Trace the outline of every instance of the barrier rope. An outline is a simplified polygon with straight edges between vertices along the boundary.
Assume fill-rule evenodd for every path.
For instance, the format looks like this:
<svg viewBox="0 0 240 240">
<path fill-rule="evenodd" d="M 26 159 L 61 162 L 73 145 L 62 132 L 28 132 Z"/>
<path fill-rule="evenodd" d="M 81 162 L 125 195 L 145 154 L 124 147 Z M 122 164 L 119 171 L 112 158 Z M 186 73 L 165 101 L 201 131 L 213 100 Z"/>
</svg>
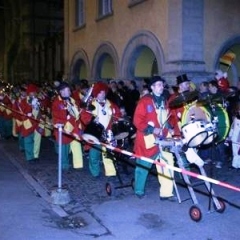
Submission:
<svg viewBox="0 0 240 240">
<path fill-rule="evenodd" d="M 121 149 L 101 142 L 100 144 L 111 150 L 133 157 L 140 159 L 144 161 L 158 165 L 162 167 L 165 167 L 174 171 L 191 176 L 201 180 L 210 182 L 214 184 L 218 185 L 240 192 L 240 188 L 234 186 L 230 184 L 222 182 L 206 176 L 199 174 L 183 169 L 160 162 L 156 160 L 152 160 L 152 159 L 135 154 L 131 152 L 126 151 Z"/>
<path fill-rule="evenodd" d="M 160 162 L 156 160 L 135 154 L 131 152 L 113 146 L 100 141 L 96 144 L 103 146 L 112 151 L 120 153 L 128 156 L 131 157 L 137 158 L 150 163 L 173 170 L 173 171 L 188 175 L 189 176 L 218 185 L 232 190 L 240 192 L 240 188 L 230 184 L 205 176 L 184 169 L 169 165 L 166 163 Z M 83 136 L 76 136 L 63 130 L 63 133 L 67 135 L 71 136 L 77 140 L 82 142 L 83 140 L 86 142 L 82 137 Z M 5 106 L 2 102 L 0 105 L 12 111 L 22 115 L 26 117 L 28 117 L 27 115 L 15 110 Z M 45 122 L 49 125 L 52 126 L 57 129 L 58 128 L 51 123 Z M 91 141 L 87 142 L 88 144 L 95 145 L 96 143 Z M 30 118 L 41 123 L 43 123 L 37 119 L 29 117 Z"/>
</svg>

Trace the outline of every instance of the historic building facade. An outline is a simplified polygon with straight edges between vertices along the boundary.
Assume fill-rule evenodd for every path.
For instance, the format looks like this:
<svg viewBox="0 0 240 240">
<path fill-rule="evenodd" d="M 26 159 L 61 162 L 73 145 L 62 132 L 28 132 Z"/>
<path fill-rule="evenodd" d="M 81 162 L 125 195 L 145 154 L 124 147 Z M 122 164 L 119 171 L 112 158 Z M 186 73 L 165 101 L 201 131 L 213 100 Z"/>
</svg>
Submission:
<svg viewBox="0 0 240 240">
<path fill-rule="evenodd" d="M 175 79 L 178 74 L 186 73 L 196 83 L 213 78 L 216 70 L 220 68 L 228 72 L 231 84 L 235 85 L 240 75 L 240 14 L 240 2 L 236 0 L 149 0 L 121 0 L 117 1 L 107 0 L 64 0 L 64 70 L 70 79 L 79 78 L 85 78 L 90 80 L 109 79 L 138 79 L 147 78 L 157 74 L 164 76 L 168 83 L 175 84 Z M 227 68 L 219 62 L 220 56 L 232 51 L 236 57 Z"/>
</svg>

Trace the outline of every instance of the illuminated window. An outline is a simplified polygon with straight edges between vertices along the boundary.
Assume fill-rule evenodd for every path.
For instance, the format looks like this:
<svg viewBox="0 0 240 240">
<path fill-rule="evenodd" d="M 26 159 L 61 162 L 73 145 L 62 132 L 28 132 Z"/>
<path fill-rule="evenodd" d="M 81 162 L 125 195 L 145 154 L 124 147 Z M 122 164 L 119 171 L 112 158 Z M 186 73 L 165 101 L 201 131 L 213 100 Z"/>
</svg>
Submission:
<svg viewBox="0 0 240 240">
<path fill-rule="evenodd" d="M 75 1 L 76 5 L 76 27 L 80 27 L 84 25 L 85 23 L 85 1 L 83 0 L 77 0 Z"/>
</svg>

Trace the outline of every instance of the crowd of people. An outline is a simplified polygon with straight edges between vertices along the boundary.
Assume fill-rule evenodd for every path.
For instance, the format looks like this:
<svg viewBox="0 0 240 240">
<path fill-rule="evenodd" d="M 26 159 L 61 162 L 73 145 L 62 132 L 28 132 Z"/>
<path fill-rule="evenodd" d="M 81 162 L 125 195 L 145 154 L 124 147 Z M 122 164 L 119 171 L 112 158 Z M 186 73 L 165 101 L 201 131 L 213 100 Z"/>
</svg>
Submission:
<svg viewBox="0 0 240 240">
<path fill-rule="evenodd" d="M 226 161 L 231 157 L 232 163 L 232 168 L 236 169 L 240 168 L 240 105 L 239 86 L 231 87 L 226 77 L 218 71 L 214 80 L 201 82 L 198 87 L 184 74 L 176 76 L 176 85 L 168 86 L 165 80 L 158 75 L 145 80 L 140 88 L 136 81 L 122 81 L 112 80 L 108 82 L 97 81 L 91 84 L 85 79 L 75 81 L 71 83 L 64 81 L 56 81 L 52 84 L 39 85 L 34 83 L 24 83 L 13 86 L 3 82 L 0 86 L 0 133 L 1 139 L 8 139 L 13 137 L 17 139 L 19 150 L 24 152 L 27 163 L 39 161 L 42 137 L 50 137 L 54 139 L 55 152 L 59 153 L 59 143 L 61 147 L 62 170 L 68 170 L 71 166 L 76 169 L 84 168 L 83 152 L 88 152 L 88 166 L 90 174 L 94 177 L 98 177 L 101 173 L 101 161 L 103 164 L 105 176 L 110 177 L 116 176 L 116 169 L 111 155 L 106 147 L 100 143 L 103 142 L 118 146 L 118 142 L 126 139 L 131 149 L 137 156 L 141 156 L 173 166 L 175 162 L 173 153 L 160 148 L 156 143 L 158 139 L 182 139 L 186 154 L 181 155 L 188 169 L 190 163 L 200 165 L 214 163 L 216 168 L 221 168 Z M 159 189 L 160 200 L 176 201 L 173 191 L 174 172 L 157 164 L 156 169 L 158 173 Z M 135 183 L 134 190 L 137 197 L 143 198 L 145 194 L 145 187 L 149 171 L 154 163 L 137 158 L 135 169 Z M 198 153 L 201 161 L 196 163 L 191 154 L 192 149 Z M 63 136 L 59 139 L 59 130 L 63 129 Z"/>
</svg>

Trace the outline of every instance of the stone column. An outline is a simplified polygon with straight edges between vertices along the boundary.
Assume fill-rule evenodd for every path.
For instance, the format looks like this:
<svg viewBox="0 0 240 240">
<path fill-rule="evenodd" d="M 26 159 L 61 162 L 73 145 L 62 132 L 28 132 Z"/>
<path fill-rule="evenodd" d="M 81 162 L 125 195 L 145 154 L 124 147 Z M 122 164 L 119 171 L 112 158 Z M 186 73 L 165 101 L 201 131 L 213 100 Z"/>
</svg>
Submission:
<svg viewBox="0 0 240 240">
<path fill-rule="evenodd" d="M 204 51 L 204 21 L 203 17 L 204 11 L 204 0 L 168 0 L 168 17 L 169 15 L 168 22 L 168 49 L 166 52 L 166 63 L 164 72 L 164 76 L 169 79 L 172 84 L 176 83 L 175 79 L 177 75 L 184 73 L 188 75 L 191 80 L 192 78 L 196 84 L 206 78 L 208 74 L 205 72 Z"/>
</svg>

